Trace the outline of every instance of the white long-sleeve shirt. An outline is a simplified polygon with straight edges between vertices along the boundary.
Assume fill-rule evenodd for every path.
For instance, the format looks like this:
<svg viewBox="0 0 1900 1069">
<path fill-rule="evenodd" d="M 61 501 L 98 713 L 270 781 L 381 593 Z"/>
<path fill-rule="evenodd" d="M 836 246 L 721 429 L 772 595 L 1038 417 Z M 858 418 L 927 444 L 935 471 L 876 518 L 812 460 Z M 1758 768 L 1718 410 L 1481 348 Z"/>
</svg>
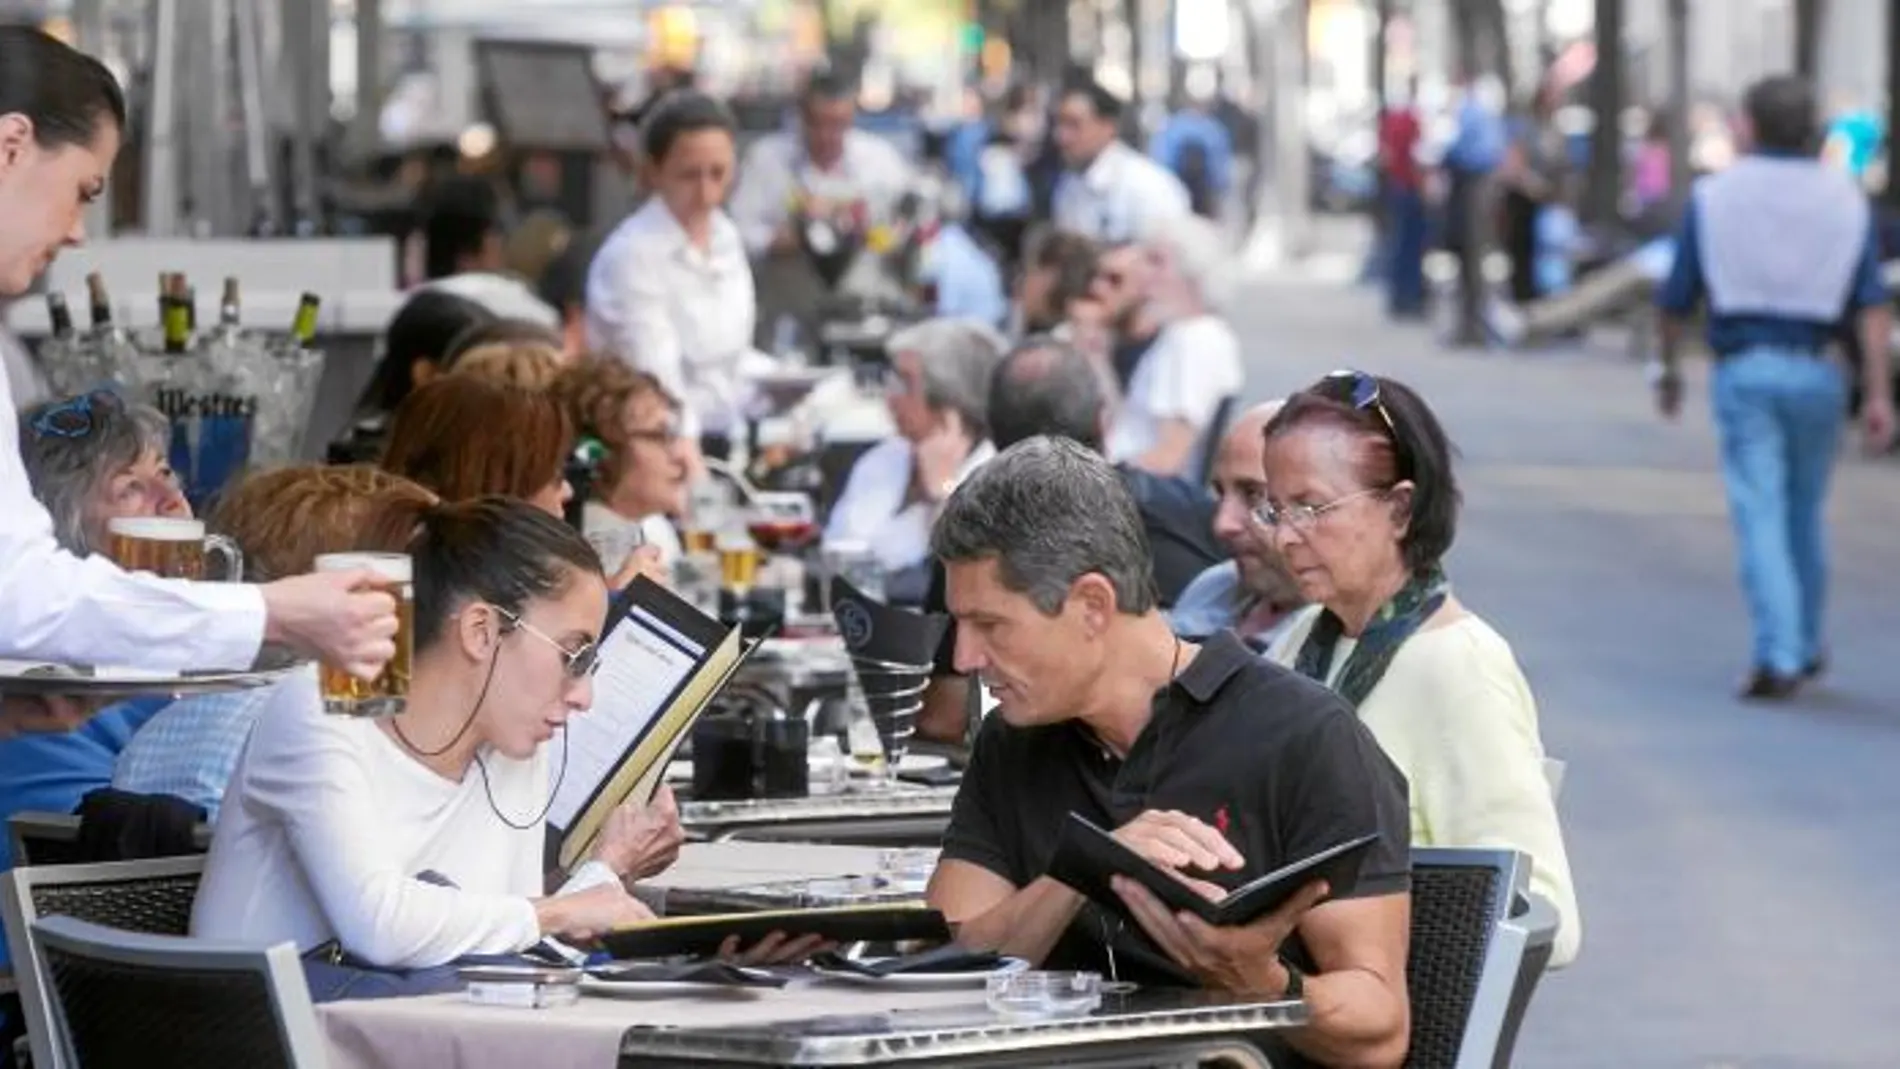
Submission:
<svg viewBox="0 0 1900 1069">
<path fill-rule="evenodd" d="M 764 252 L 781 226 L 788 220 L 795 197 L 801 193 L 837 204 L 863 201 L 870 220 L 888 220 L 897 201 L 915 180 L 912 168 L 895 147 L 875 134 L 853 129 L 846 134 L 843 152 L 835 168 L 819 168 L 806 154 L 801 132 L 782 132 L 763 137 L 747 151 L 730 207 L 747 249 L 754 257 Z"/>
<path fill-rule="evenodd" d="M 743 375 L 755 359 L 752 345 L 757 308 L 753 276 L 738 230 L 723 212 L 713 215 L 710 245 L 705 250 L 696 245 L 657 196 L 618 226 L 605 241 L 590 265 L 585 293 L 587 342 L 593 349 L 610 353 L 655 376 L 684 407 L 686 433 L 731 431 L 741 426 L 749 391 Z"/>
<path fill-rule="evenodd" d="M 323 714 L 314 667 L 276 684 L 278 692 L 261 715 L 227 790 L 192 917 L 193 936 L 268 944 L 289 940 L 304 952 L 336 939 L 348 953 L 390 969 L 432 967 L 472 954 L 510 953 L 535 945 L 541 935 L 531 899 L 542 894 L 544 824 L 518 830 L 503 823 L 495 810 L 524 825 L 543 810 L 549 795 L 545 751 L 525 762 L 485 753 L 493 810 L 479 769 L 470 768 L 459 783 L 446 780 L 403 751 L 375 722 Z M 583 865 L 565 891 L 615 878 L 602 865 Z M 417 878 L 427 872 L 454 885 Z"/>
<path fill-rule="evenodd" d="M 913 476 L 914 448 L 907 438 L 891 436 L 864 453 L 853 465 L 829 517 L 824 534 L 826 544 L 861 543 L 869 546 L 887 571 L 898 571 L 921 563 L 929 557 L 929 538 L 936 511 L 924 501 L 908 501 Z M 988 440 L 977 443 L 955 473 L 952 489 L 997 452 Z"/>
<path fill-rule="evenodd" d="M 123 572 L 103 556 L 77 558 L 56 545 L 51 518 L 32 494 L 20 449 L 18 418 L 9 380 L 0 374 L 0 657 L 130 667 L 161 671 L 188 669 L 243 669 L 253 664 L 263 641 L 267 613 L 262 595 L 256 586 L 233 583 L 175 581 Z"/>
</svg>

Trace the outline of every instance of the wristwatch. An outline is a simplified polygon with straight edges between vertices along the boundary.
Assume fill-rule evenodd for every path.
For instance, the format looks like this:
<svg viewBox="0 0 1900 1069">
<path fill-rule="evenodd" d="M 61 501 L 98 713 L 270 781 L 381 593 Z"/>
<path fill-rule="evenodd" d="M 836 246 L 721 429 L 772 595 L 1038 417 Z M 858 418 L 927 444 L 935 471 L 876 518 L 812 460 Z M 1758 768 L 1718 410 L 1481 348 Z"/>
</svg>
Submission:
<svg viewBox="0 0 1900 1069">
<path fill-rule="evenodd" d="M 1287 982 L 1281 998 L 1286 1001 L 1297 1001 L 1303 999 L 1304 975 L 1300 968 L 1282 953 L 1278 959 L 1283 968 L 1287 970 Z"/>
</svg>

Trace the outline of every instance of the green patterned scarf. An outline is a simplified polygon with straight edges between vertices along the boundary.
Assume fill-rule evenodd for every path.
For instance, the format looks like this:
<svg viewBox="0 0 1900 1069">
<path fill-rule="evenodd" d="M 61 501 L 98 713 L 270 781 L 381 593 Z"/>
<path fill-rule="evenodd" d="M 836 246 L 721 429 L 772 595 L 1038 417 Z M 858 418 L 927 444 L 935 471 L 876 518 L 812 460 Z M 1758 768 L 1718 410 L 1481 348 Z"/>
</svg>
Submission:
<svg viewBox="0 0 1900 1069">
<path fill-rule="evenodd" d="M 1370 619 L 1333 688 L 1356 709 L 1381 680 L 1398 649 L 1450 597 L 1450 585 L 1442 570 L 1436 566 L 1413 575 L 1403 588 Z M 1324 684 L 1339 640 L 1343 633 L 1343 622 L 1331 610 L 1322 610 L 1297 656 L 1296 671 Z"/>
</svg>

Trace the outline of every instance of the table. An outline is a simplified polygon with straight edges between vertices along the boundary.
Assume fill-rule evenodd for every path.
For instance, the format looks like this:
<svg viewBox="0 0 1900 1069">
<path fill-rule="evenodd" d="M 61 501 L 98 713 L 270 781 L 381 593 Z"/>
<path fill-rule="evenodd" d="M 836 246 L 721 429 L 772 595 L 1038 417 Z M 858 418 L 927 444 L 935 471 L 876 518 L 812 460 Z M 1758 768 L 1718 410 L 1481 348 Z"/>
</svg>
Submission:
<svg viewBox="0 0 1900 1069">
<path fill-rule="evenodd" d="M 727 841 L 684 845 L 679 860 L 665 872 L 639 882 L 639 896 L 659 913 L 694 913 L 896 903 L 920 900 L 938 852 L 932 847 L 892 851 L 860 846 Z"/>
<path fill-rule="evenodd" d="M 923 787 L 899 783 L 888 789 L 786 799 L 686 802 L 680 805 L 682 822 L 689 837 L 704 840 L 742 840 L 898 846 L 934 846 L 940 844 L 956 793 L 956 787 Z"/>
<path fill-rule="evenodd" d="M 403 1069 L 412 1066 L 500 1069 L 531 1065 L 640 1069 L 685 1065 L 1062 1065 L 1194 1064 L 1218 1053 L 1241 1065 L 1266 1065 L 1250 1036 L 1300 1025 L 1308 1019 L 1305 1004 L 1263 1001 L 1203 992 L 1152 991 L 1111 998 L 1094 1014 L 1076 1019 L 1021 1021 L 1001 1017 L 989 1011 L 978 988 L 937 991 L 868 990 L 850 985 L 801 981 L 783 989 L 738 991 L 701 997 L 610 998 L 587 996 L 575 1005 L 542 1011 L 471 1005 L 459 995 L 327 1004 L 317 1009 L 333 1069 Z"/>
</svg>

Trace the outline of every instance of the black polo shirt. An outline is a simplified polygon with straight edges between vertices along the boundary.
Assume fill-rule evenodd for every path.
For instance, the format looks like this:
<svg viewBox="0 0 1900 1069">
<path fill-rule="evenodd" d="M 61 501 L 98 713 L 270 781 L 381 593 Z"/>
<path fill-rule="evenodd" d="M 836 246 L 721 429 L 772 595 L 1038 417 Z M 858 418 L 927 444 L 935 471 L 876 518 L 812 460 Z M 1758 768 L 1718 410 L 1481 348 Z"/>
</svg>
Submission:
<svg viewBox="0 0 1900 1069">
<path fill-rule="evenodd" d="M 1247 861 L 1243 871 L 1211 875 L 1211 881 L 1232 888 L 1331 846 L 1376 830 L 1382 837 L 1365 859 L 1356 886 L 1332 888 L 1334 898 L 1372 897 L 1409 889 L 1410 826 L 1407 782 L 1348 705 L 1328 688 L 1254 655 L 1229 631 L 1209 640 L 1176 681 L 1155 696 L 1152 719 L 1124 760 L 1116 758 L 1080 721 L 1017 729 L 993 714 L 982 727 L 954 805 L 941 857 L 977 864 L 1023 888 L 1044 874 L 1069 810 L 1111 830 L 1152 809 L 1183 811 L 1221 830 Z M 1148 984 L 1191 983 L 1136 927 L 1089 903 L 1053 949 L 1044 967 L 1112 973 L 1104 936 L 1114 939 L 1114 970 L 1122 980 Z M 1302 946 L 1289 945 L 1288 953 L 1311 967 Z"/>
</svg>

